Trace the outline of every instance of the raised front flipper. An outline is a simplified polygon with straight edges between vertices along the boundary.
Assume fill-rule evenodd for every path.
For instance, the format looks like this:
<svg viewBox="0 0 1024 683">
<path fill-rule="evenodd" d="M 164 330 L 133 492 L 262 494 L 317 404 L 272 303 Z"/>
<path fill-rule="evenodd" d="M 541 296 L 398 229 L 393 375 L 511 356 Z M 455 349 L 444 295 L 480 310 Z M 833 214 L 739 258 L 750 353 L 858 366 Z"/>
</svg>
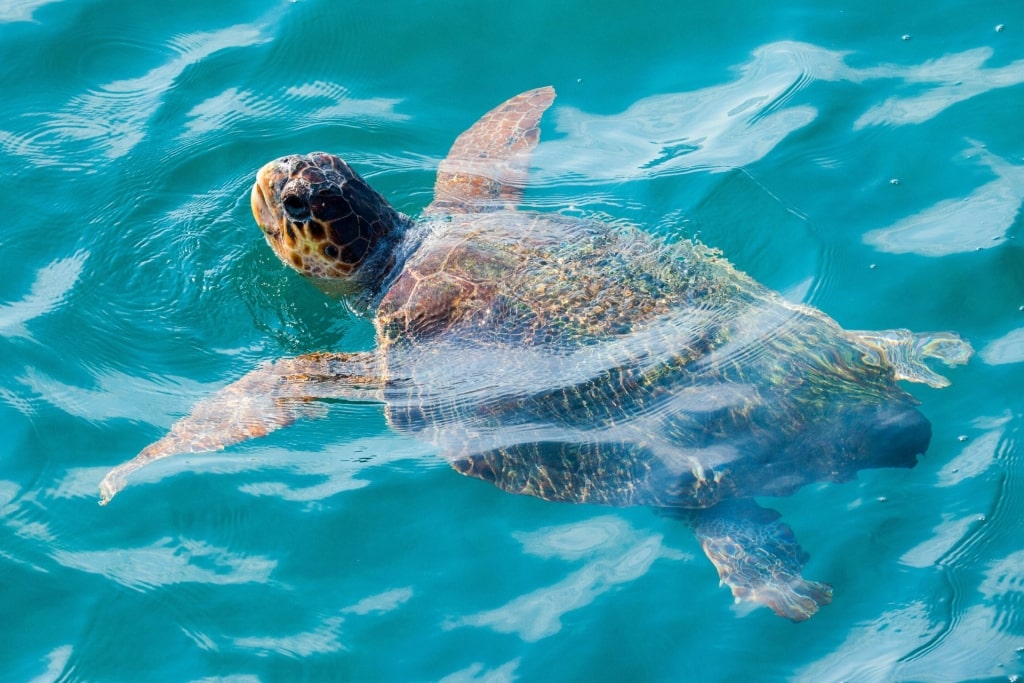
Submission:
<svg viewBox="0 0 1024 683">
<path fill-rule="evenodd" d="M 539 120 L 555 97 L 555 90 L 549 86 L 525 92 L 510 99 L 489 112 L 456 139 L 446 158 L 440 163 L 435 186 L 435 199 L 423 213 L 450 213 L 490 211 L 515 207 L 521 197 L 526 182 L 530 154 L 539 141 Z"/>
<path fill-rule="evenodd" d="M 722 584 L 729 587 L 737 601 L 749 601 L 769 607 L 777 614 L 794 621 L 803 621 L 817 612 L 820 607 L 831 602 L 832 590 L 829 585 L 805 579 L 800 573 L 808 557 L 796 541 L 790 528 L 779 520 L 779 513 L 761 507 L 749 500 L 723 502 L 710 509 L 689 512 L 688 518 L 707 556 L 716 567 Z"/>
<path fill-rule="evenodd" d="M 865 362 L 874 365 L 888 364 L 894 368 L 896 379 L 923 383 L 938 389 L 950 385 L 949 380 L 930 369 L 923 361 L 927 358 L 937 359 L 949 367 L 965 364 L 974 352 L 971 345 L 952 332 L 916 333 L 904 329 L 877 331 L 849 331 L 854 341 L 863 351 Z"/>
<path fill-rule="evenodd" d="M 316 353 L 266 363 L 195 405 L 191 413 L 175 423 L 164 437 L 146 447 L 133 459 L 111 470 L 100 483 L 101 505 L 105 505 L 125 486 L 128 475 L 151 462 L 177 454 L 216 451 L 235 443 L 263 436 L 300 418 L 323 415 L 324 408 L 316 399 L 344 399 L 365 402 L 380 401 L 378 390 L 382 385 L 376 357 L 373 353 L 340 354 Z"/>
</svg>

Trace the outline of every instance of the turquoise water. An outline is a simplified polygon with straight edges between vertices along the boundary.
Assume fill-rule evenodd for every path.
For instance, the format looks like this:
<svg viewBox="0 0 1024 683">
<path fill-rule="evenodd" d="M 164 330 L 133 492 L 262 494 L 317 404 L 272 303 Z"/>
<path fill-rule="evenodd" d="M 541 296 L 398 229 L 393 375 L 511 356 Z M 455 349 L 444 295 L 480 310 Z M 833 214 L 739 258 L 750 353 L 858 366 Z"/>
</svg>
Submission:
<svg viewBox="0 0 1024 683">
<path fill-rule="evenodd" d="M 0 156 L 5 180 L 0 237 L 0 602 L 7 626 L 0 647 L 1 678 L 14 681 L 641 680 L 1014 680 L 1024 672 L 1024 400 L 1024 127 L 1024 6 L 1018 2 L 718 3 L 468 2 L 256 3 L 0 2 Z M 670 236 L 698 234 L 756 278 L 856 329 L 956 330 L 979 352 L 942 390 L 907 384 L 934 425 L 933 447 L 914 470 L 870 470 L 849 484 L 809 486 L 790 498 L 774 501 L 811 555 L 805 574 L 834 584 L 835 601 L 803 625 L 735 608 L 686 526 L 646 510 L 562 505 L 511 495 L 452 473 L 425 445 L 394 435 L 378 406 L 335 406 L 331 415 L 213 455 L 172 458 L 141 471 L 109 507 L 96 506 L 100 477 L 160 435 L 195 402 L 266 359 L 320 349 L 371 349 L 373 329 L 278 264 L 252 223 L 247 196 L 255 168 L 280 154 L 324 149 L 343 154 L 404 212 L 415 213 L 429 201 L 435 167 L 456 135 L 486 110 L 519 91 L 551 83 L 560 96 L 545 119 L 527 201 L 534 207 L 608 213 Z"/>
</svg>

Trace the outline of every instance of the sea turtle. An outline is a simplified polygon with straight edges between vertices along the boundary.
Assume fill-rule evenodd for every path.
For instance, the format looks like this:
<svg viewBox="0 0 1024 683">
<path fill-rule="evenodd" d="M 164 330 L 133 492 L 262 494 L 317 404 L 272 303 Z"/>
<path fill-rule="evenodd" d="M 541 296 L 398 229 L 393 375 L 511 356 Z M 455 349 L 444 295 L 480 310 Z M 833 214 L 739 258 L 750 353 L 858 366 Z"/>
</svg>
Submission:
<svg viewBox="0 0 1024 683">
<path fill-rule="evenodd" d="M 947 384 L 921 361 L 930 356 L 951 365 L 966 362 L 971 347 L 953 333 L 848 332 L 818 309 L 789 302 L 735 269 L 719 253 L 694 240 L 665 241 L 632 226 L 554 213 L 517 211 L 541 117 L 556 93 L 548 86 L 517 95 L 487 114 L 459 137 L 438 170 L 434 199 L 417 222 L 395 210 L 341 159 L 326 153 L 285 156 L 260 168 L 251 195 L 253 213 L 270 246 L 285 263 L 374 318 L 378 344 L 374 353 L 314 353 L 266 363 L 199 404 L 162 438 L 108 474 L 100 485 L 103 504 L 123 488 L 127 474 L 151 461 L 178 453 L 212 451 L 323 412 L 321 399 L 381 402 L 393 429 L 433 443 L 456 470 L 510 491 L 552 500 L 613 505 L 650 505 L 687 520 L 736 600 L 753 600 L 792 620 L 804 620 L 832 599 L 830 586 L 801 577 L 806 556 L 776 512 L 758 506 L 754 496 L 783 496 L 810 482 L 844 481 L 865 467 L 911 467 L 930 442 L 931 426 L 896 380 Z"/>
</svg>

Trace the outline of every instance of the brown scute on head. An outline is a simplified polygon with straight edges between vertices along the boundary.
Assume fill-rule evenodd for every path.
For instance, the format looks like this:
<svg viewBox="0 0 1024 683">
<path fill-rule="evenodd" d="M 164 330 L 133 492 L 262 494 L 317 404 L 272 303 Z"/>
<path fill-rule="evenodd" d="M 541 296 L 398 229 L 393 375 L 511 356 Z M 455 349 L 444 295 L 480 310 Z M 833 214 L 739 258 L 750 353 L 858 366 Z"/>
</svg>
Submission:
<svg viewBox="0 0 1024 683">
<path fill-rule="evenodd" d="M 323 153 L 286 156 L 265 165 L 258 173 L 251 197 L 253 213 L 268 242 L 282 261 L 305 275 L 320 279 L 356 279 L 360 284 L 371 285 L 383 277 L 383 270 L 391 260 L 386 253 L 389 238 L 397 238 L 405 225 L 405 219 L 396 211 L 339 157 Z"/>
<path fill-rule="evenodd" d="M 308 228 L 308 232 L 311 239 L 317 242 L 323 242 L 325 239 L 325 227 L 318 221 L 310 221 Z"/>
</svg>

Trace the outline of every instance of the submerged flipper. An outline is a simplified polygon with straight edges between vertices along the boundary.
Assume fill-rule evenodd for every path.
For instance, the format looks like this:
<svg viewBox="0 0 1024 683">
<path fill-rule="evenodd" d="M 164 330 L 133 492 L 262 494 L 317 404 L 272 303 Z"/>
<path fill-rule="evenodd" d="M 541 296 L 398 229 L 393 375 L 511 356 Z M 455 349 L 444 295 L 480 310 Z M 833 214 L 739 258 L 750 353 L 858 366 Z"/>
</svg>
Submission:
<svg viewBox="0 0 1024 683">
<path fill-rule="evenodd" d="M 378 389 L 382 386 L 376 355 L 368 352 L 348 354 L 319 353 L 283 359 L 263 365 L 195 405 L 191 413 L 175 423 L 164 437 L 146 447 L 133 459 L 111 470 L 100 483 L 101 505 L 105 505 L 125 486 L 128 475 L 151 462 L 177 454 L 216 451 L 238 442 L 263 436 L 303 417 L 319 416 L 325 412 L 324 405 L 314 402 L 318 399 L 344 399 L 360 401 L 379 401 Z"/>
<path fill-rule="evenodd" d="M 705 510 L 689 511 L 686 515 L 707 556 L 716 567 L 722 584 L 729 587 L 737 602 L 748 601 L 770 607 L 776 614 L 797 622 L 805 620 L 817 612 L 820 607 L 831 602 L 832 588 L 827 584 L 804 579 L 800 573 L 808 557 L 795 539 L 791 529 L 779 520 L 779 513 L 759 506 L 749 499 L 723 502 Z"/>
<path fill-rule="evenodd" d="M 914 333 L 904 329 L 877 331 L 853 331 L 849 332 L 856 344 L 863 350 L 865 362 L 874 365 L 888 364 L 894 368 L 896 379 L 922 383 L 937 388 L 949 386 L 949 380 L 930 369 L 923 361 L 927 358 L 937 359 L 950 367 L 966 363 L 974 352 L 971 345 L 952 332 Z"/>
<path fill-rule="evenodd" d="M 452 213 L 490 211 L 514 207 L 519 201 L 526 183 L 530 154 L 539 141 L 539 121 L 544 112 L 554 100 L 555 90 L 549 86 L 525 92 L 510 99 L 489 112 L 456 139 L 446 158 L 440 163 L 435 186 L 435 200 L 424 210 L 426 214 L 444 212 Z"/>
</svg>

